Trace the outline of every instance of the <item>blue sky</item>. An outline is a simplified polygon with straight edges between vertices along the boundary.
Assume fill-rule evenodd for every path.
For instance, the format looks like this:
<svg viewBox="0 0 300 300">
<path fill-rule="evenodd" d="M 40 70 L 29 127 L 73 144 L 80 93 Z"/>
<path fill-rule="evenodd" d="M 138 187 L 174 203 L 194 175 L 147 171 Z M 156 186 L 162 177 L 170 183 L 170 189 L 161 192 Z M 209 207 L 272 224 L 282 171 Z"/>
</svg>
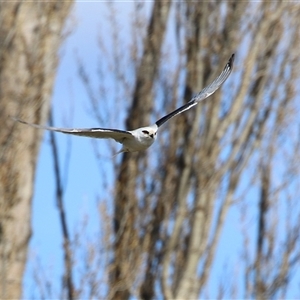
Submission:
<svg viewBox="0 0 300 300">
<path fill-rule="evenodd" d="M 78 76 L 77 57 L 82 61 L 93 83 L 98 82 L 92 75 L 97 73 L 97 61 L 99 60 L 98 41 L 100 31 L 107 48 L 111 47 L 109 35 L 105 40 L 105 34 L 109 34 L 108 22 L 104 19 L 108 15 L 105 2 L 87 2 L 83 1 L 76 3 L 68 22 L 67 28 L 71 29 L 71 33 L 62 46 L 60 52 L 60 61 L 53 93 L 53 100 L 55 127 L 108 127 L 112 125 L 100 124 L 89 114 L 90 110 L 89 100 L 82 83 Z M 107 181 L 111 183 L 112 179 L 111 153 L 108 146 L 110 142 L 103 140 L 99 141 L 101 156 L 101 171 L 94 153 L 91 140 L 87 138 L 73 137 L 61 134 L 55 134 L 58 142 L 63 179 L 65 184 L 65 204 L 69 228 L 72 234 L 79 225 L 85 215 L 89 215 L 89 228 L 92 235 L 97 225 L 98 216 L 95 210 L 98 196 L 109 199 L 109 191 L 101 195 L 101 188 Z M 33 201 L 33 215 L 32 222 L 33 234 L 30 245 L 28 263 L 24 279 L 24 296 L 38 295 L 37 288 L 33 279 L 33 269 L 38 257 L 47 274 L 54 284 L 57 294 L 60 289 L 63 257 L 61 232 L 55 200 L 55 192 L 52 155 L 49 143 L 49 134 L 45 133 L 38 160 Z M 219 251 L 213 267 L 213 279 L 209 287 L 210 292 L 217 288 L 216 284 L 223 276 L 220 266 L 230 266 L 228 273 L 237 266 L 240 253 L 237 245 L 241 246 L 242 242 L 240 223 L 240 213 L 237 207 L 233 207 L 228 214 L 223 233 L 221 237 Z M 122 30 L 125 34 L 128 29 L 128 21 L 132 7 L 132 2 L 120 1 L 115 6 L 118 12 L 118 21 L 122 26 Z M 113 91 L 113 79 L 107 76 L 108 94 Z M 256 228 L 253 224 L 246 224 L 250 227 Z"/>
<path fill-rule="evenodd" d="M 75 6 L 68 23 L 67 28 L 71 28 L 71 33 L 62 46 L 60 52 L 60 61 L 53 93 L 54 121 L 56 127 L 85 127 L 110 126 L 103 124 L 97 124 L 94 118 L 89 115 L 89 100 L 83 85 L 78 76 L 77 58 L 79 57 L 90 74 L 90 78 L 95 84 L 92 74 L 96 74 L 99 56 L 98 45 L 99 32 L 110 32 L 106 27 L 105 17 L 107 12 L 105 3 L 88 3 L 78 2 Z M 52 154 L 49 142 L 49 133 L 45 132 L 38 160 L 33 201 L 33 215 L 32 222 L 33 234 L 30 245 L 29 260 L 24 279 L 24 295 L 29 297 L 33 295 L 38 295 L 36 285 L 33 279 L 33 269 L 38 258 L 48 277 L 54 284 L 54 294 L 59 292 L 61 283 L 63 255 L 61 250 L 62 244 L 62 237 L 55 200 L 55 190 Z M 65 184 L 65 202 L 68 224 L 72 234 L 79 225 L 84 215 L 89 215 L 90 229 L 92 234 L 93 226 L 97 224 L 98 215 L 92 213 L 96 207 L 96 200 L 99 193 L 99 186 L 103 185 L 102 178 L 90 139 L 56 134 L 57 141 L 58 141 L 63 180 Z M 102 140 L 97 143 L 104 146 L 99 148 L 103 156 L 101 163 L 107 177 L 112 179 L 108 141 Z M 117 3 L 115 7 L 121 12 L 119 21 L 125 32 L 128 18 L 133 3 Z M 229 244 L 225 243 L 222 251 L 228 262 L 231 256 L 228 252 L 231 248 Z M 234 223 L 230 223 L 228 229 L 232 232 L 236 230 Z M 109 48 L 109 36 L 106 43 Z M 222 259 L 215 264 L 223 263 Z"/>
<path fill-rule="evenodd" d="M 90 116 L 90 101 L 78 73 L 78 58 L 83 63 L 92 83 L 97 84 L 97 63 L 99 59 L 98 42 L 100 32 L 107 49 L 111 48 L 110 31 L 106 19 L 109 15 L 106 2 L 83 2 L 76 3 L 66 25 L 66 31 L 70 33 L 62 45 L 59 54 L 60 59 L 53 92 L 52 103 L 54 111 L 54 126 L 61 127 L 110 127 L 111 124 L 98 124 L 94 118 Z M 102 185 L 113 180 L 111 160 L 112 154 L 109 150 L 109 141 L 101 140 L 96 143 L 101 154 L 101 170 L 99 170 L 99 162 L 96 158 L 91 139 L 64 135 L 56 134 L 59 150 L 61 171 L 65 190 L 64 199 L 69 229 L 72 237 L 75 230 L 79 228 L 83 218 L 88 215 L 91 237 L 98 228 L 97 202 L 99 197 L 103 199 L 110 196 L 102 192 Z M 37 286 L 33 278 L 34 269 L 38 261 L 44 269 L 45 276 L 54 284 L 54 296 L 59 294 L 61 282 L 63 255 L 62 250 L 62 236 L 55 199 L 55 189 L 52 156 L 49 133 L 45 132 L 38 159 L 35 181 L 32 216 L 32 224 L 33 234 L 31 239 L 27 266 L 24 278 L 24 296 L 31 298 L 39 295 Z M 129 27 L 128 18 L 133 6 L 133 2 L 119 2 L 115 5 L 118 15 L 118 22 L 122 27 L 124 33 Z M 107 75 L 108 97 L 114 88 L 113 79 Z M 118 143 L 115 149 L 121 148 Z M 124 126 L 118 123 L 117 127 Z M 115 121 L 110 119 L 109 123 Z"/>
<path fill-rule="evenodd" d="M 86 108 L 88 99 L 83 86 L 78 77 L 78 67 L 75 59 L 80 56 L 88 71 L 95 72 L 95 63 L 97 59 L 97 45 L 98 29 L 103 24 L 99 20 L 104 18 L 104 3 L 77 3 L 72 11 L 67 27 L 72 31 L 62 46 L 60 52 L 60 61 L 53 93 L 54 120 L 56 126 L 67 127 L 86 127 L 97 126 L 89 116 Z M 38 160 L 33 201 L 33 215 L 32 222 L 33 234 L 30 245 L 29 260 L 24 280 L 24 295 L 29 297 L 36 288 L 33 281 L 32 268 L 36 261 L 38 255 L 43 266 L 47 270 L 52 269 L 54 278 L 58 278 L 54 281 L 58 292 L 61 279 L 62 263 L 62 236 L 58 218 L 58 212 L 56 208 L 52 153 L 49 144 L 49 134 L 45 133 Z M 100 177 L 90 139 L 71 137 L 57 134 L 56 137 L 58 141 L 61 165 L 65 187 L 65 202 L 68 224 L 72 232 L 85 213 L 94 210 Z M 65 167 L 69 161 L 68 169 Z"/>
</svg>

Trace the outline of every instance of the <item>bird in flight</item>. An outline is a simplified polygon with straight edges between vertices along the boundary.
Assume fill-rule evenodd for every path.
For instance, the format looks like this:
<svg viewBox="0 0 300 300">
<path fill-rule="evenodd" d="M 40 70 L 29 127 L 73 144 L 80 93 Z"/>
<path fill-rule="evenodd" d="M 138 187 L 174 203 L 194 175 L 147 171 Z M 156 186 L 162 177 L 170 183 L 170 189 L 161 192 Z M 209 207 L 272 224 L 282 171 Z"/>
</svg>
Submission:
<svg viewBox="0 0 300 300">
<path fill-rule="evenodd" d="M 209 85 L 202 90 L 187 103 L 170 113 L 156 121 L 153 125 L 139 128 L 134 130 L 128 131 L 116 129 L 100 128 L 78 129 L 72 129 L 51 127 L 43 126 L 26 122 L 17 118 L 13 118 L 17 121 L 31 126 L 36 128 L 80 136 L 84 136 L 94 138 L 101 138 L 106 139 L 111 138 L 123 145 L 121 150 L 117 153 L 128 152 L 132 152 L 145 150 L 151 146 L 154 142 L 159 128 L 161 126 L 170 119 L 183 112 L 188 110 L 214 93 L 215 93 L 226 80 L 232 71 L 234 59 L 234 53 L 232 55 L 219 76 Z"/>
</svg>

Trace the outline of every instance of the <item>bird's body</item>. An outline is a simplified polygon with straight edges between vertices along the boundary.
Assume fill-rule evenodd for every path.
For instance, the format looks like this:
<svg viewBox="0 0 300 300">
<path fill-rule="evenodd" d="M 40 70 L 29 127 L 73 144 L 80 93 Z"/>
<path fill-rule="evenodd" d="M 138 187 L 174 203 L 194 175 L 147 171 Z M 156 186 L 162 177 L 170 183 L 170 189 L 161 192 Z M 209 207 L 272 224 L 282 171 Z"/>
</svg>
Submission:
<svg viewBox="0 0 300 300">
<path fill-rule="evenodd" d="M 123 145 L 122 149 L 117 153 L 126 152 L 144 151 L 154 143 L 159 127 L 172 118 L 196 105 L 211 95 L 223 84 L 230 74 L 232 70 L 234 55 L 233 54 L 220 75 L 209 85 L 202 90 L 193 98 L 189 102 L 172 112 L 158 120 L 154 125 L 143 127 L 130 131 L 126 131 L 115 129 L 100 128 L 78 129 L 71 129 L 51 127 L 43 126 L 36 124 L 29 123 L 25 121 L 15 118 L 15 120 L 36 128 L 49 130 L 62 133 L 95 138 L 111 138 Z"/>
<path fill-rule="evenodd" d="M 153 125 L 151 126 L 139 128 L 135 130 L 129 131 L 132 135 L 134 138 L 124 140 L 123 144 L 123 148 L 127 150 L 124 152 L 130 152 L 146 150 L 148 148 L 153 144 L 156 138 L 157 129 L 158 129 L 157 125 Z M 122 149 L 119 151 L 123 152 Z"/>
</svg>

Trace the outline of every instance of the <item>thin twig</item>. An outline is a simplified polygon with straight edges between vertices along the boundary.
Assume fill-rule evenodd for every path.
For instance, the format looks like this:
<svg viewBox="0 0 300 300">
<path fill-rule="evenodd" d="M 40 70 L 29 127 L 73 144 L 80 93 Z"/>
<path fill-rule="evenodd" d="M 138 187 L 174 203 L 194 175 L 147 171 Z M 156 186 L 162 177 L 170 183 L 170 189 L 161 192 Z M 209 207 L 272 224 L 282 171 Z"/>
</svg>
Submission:
<svg viewBox="0 0 300 300">
<path fill-rule="evenodd" d="M 73 274 L 72 257 L 69 234 L 66 219 L 66 214 L 63 201 L 63 189 L 59 165 L 59 160 L 56 141 L 54 133 L 50 130 L 50 139 L 52 151 L 53 155 L 54 169 L 56 184 L 56 197 L 57 205 L 59 212 L 60 221 L 63 235 L 64 263 L 65 266 L 64 285 L 66 284 L 67 288 L 68 298 L 70 300 L 74 299 L 74 286 L 72 276 Z M 49 122 L 50 126 L 53 126 L 53 121 L 52 108 L 49 114 Z"/>
</svg>

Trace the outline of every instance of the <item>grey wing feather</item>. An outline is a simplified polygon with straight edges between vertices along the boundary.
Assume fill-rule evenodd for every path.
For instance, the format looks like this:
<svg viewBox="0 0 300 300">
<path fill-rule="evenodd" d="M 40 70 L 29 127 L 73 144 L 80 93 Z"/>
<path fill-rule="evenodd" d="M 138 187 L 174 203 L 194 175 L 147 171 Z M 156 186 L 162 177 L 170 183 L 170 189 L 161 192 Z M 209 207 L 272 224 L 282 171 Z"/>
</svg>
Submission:
<svg viewBox="0 0 300 300">
<path fill-rule="evenodd" d="M 159 127 L 169 120 L 170 119 L 183 112 L 198 104 L 201 101 L 205 99 L 214 93 L 225 81 L 229 76 L 232 70 L 234 59 L 234 54 L 232 54 L 232 55 L 221 73 L 213 82 L 202 90 L 186 104 L 178 108 L 172 112 L 158 120 L 155 124 Z"/>
<path fill-rule="evenodd" d="M 125 137 L 126 138 L 131 138 L 133 137 L 131 133 L 130 132 L 116 129 L 98 128 L 76 129 L 75 127 L 74 129 L 60 128 L 44 126 L 36 124 L 26 122 L 17 118 L 13 118 L 14 120 L 27 125 L 31 126 L 35 128 L 47 130 L 69 134 L 73 135 L 89 137 L 94 138 L 108 138 L 106 139 L 111 138 L 115 140 L 120 143 L 122 143 Z"/>
<path fill-rule="evenodd" d="M 234 55 L 233 53 L 228 62 L 219 76 L 209 85 L 202 90 L 194 97 L 193 97 L 191 101 L 194 101 L 199 102 L 205 99 L 211 95 L 224 83 L 231 73 L 234 60 Z"/>
</svg>

